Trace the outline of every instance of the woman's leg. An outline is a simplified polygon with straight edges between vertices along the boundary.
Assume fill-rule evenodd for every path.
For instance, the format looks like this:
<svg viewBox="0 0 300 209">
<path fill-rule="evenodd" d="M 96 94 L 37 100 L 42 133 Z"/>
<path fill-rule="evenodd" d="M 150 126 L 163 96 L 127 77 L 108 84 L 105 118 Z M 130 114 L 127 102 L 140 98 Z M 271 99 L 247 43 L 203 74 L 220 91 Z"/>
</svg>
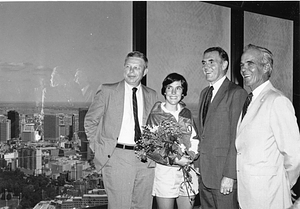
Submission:
<svg viewBox="0 0 300 209">
<path fill-rule="evenodd" d="M 157 209 L 174 209 L 174 206 L 175 198 L 168 198 L 156 197 L 157 207 Z"/>
<path fill-rule="evenodd" d="M 195 196 L 194 195 L 189 197 L 187 196 L 180 196 L 177 198 L 176 199 L 176 204 L 177 202 L 178 209 L 192 209 L 194 205 L 195 200 Z"/>
</svg>

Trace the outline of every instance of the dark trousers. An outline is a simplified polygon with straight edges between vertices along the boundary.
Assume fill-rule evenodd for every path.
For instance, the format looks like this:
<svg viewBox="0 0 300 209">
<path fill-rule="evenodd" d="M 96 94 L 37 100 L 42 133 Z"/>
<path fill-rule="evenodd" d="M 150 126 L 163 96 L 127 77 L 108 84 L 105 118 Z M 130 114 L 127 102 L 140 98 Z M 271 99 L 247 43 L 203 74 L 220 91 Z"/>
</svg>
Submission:
<svg viewBox="0 0 300 209">
<path fill-rule="evenodd" d="M 237 209 L 239 208 L 237 198 L 237 191 L 235 188 L 230 194 L 226 195 L 220 193 L 220 189 L 216 189 L 208 188 L 203 184 L 202 179 L 200 176 L 199 181 L 199 192 L 201 207 L 201 209 Z M 233 187 L 236 188 L 236 186 Z"/>
</svg>

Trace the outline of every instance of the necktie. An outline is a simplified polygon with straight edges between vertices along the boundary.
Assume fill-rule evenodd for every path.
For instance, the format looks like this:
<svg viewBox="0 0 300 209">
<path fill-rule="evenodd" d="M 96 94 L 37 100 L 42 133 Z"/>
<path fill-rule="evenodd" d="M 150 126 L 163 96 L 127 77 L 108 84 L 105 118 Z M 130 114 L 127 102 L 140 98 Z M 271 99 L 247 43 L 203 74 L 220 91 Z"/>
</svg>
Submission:
<svg viewBox="0 0 300 209">
<path fill-rule="evenodd" d="M 135 132 L 134 139 L 136 141 L 140 138 L 141 134 L 141 132 L 138 119 L 138 110 L 137 101 L 136 94 L 137 88 L 133 87 L 135 88 L 132 88 L 132 96 L 133 106 L 133 110 L 135 125 L 135 130 L 134 128 Z"/>
<path fill-rule="evenodd" d="M 247 111 L 247 109 L 252 100 L 253 94 L 251 93 L 253 92 L 249 93 L 245 101 L 242 111 L 242 121 Z"/>
<path fill-rule="evenodd" d="M 213 86 L 210 86 L 206 95 L 204 103 L 203 112 L 202 117 L 203 119 L 202 123 L 203 121 L 203 126 L 204 124 L 207 113 L 210 102 L 211 102 L 212 94 L 213 88 L 214 90 Z"/>
</svg>

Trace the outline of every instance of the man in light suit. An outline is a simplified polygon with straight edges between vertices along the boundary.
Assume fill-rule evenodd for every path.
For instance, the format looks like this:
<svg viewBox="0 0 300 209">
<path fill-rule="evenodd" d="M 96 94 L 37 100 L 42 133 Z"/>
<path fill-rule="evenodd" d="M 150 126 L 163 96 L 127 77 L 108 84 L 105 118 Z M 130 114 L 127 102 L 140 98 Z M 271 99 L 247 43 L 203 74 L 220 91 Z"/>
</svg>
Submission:
<svg viewBox="0 0 300 209">
<path fill-rule="evenodd" d="M 229 64 L 228 54 L 221 47 L 213 47 L 208 49 L 204 53 L 202 63 L 203 72 L 210 85 L 203 90 L 200 95 L 200 101 L 199 122 L 198 127 L 200 139 L 199 150 L 200 155 L 198 164 L 200 171 L 199 183 L 201 208 L 204 209 L 212 208 L 217 209 L 238 209 L 236 183 L 236 157 L 235 140 L 236 128 L 240 112 L 246 97 L 247 93 L 244 89 L 230 81 L 226 76 Z M 209 92 L 213 86 L 212 97 L 208 99 L 209 108 L 205 116 L 206 104 L 206 98 Z"/>
<path fill-rule="evenodd" d="M 244 84 L 251 89 L 253 96 L 249 106 L 245 114 L 241 114 L 237 129 L 236 147 L 237 149 L 237 168 L 238 198 L 241 209 L 286 209 L 292 205 L 291 198 L 291 188 L 296 183 L 300 170 L 300 140 L 299 131 L 292 103 L 278 90 L 274 88 L 269 79 L 273 70 L 273 61 L 272 54 L 268 49 L 250 44 L 245 48 L 241 58 L 241 75 L 243 76 Z"/>
<path fill-rule="evenodd" d="M 154 176 L 154 168 L 148 163 L 141 162 L 136 156 L 134 151 L 135 141 L 135 130 L 139 129 L 145 124 L 149 114 L 155 102 L 158 100 L 157 93 L 153 90 L 141 84 L 141 80 L 148 73 L 148 60 L 142 53 L 135 51 L 128 54 L 126 58 L 123 70 L 124 76 L 124 80 L 111 84 L 103 84 L 97 93 L 85 117 L 85 130 L 88 139 L 91 143 L 91 149 L 95 152 L 94 161 L 95 166 L 98 172 L 102 172 L 104 185 L 106 191 L 108 196 L 108 209 L 152 209 L 152 188 Z M 134 107 L 137 107 L 137 114 L 134 114 Z M 137 106 L 135 105 L 133 101 L 137 101 Z"/>
</svg>

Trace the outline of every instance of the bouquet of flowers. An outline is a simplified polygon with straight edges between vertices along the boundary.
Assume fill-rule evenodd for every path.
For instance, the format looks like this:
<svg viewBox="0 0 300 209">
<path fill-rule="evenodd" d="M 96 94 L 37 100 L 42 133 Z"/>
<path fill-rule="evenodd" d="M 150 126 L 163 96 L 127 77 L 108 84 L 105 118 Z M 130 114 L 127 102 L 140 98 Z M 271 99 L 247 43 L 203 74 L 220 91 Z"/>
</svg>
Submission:
<svg viewBox="0 0 300 209">
<path fill-rule="evenodd" d="M 143 126 L 143 132 L 141 137 L 136 143 L 135 151 L 138 158 L 140 158 L 142 162 L 147 162 L 147 158 L 151 159 L 156 162 L 165 165 L 173 165 L 176 157 L 180 160 L 182 156 L 189 157 L 189 153 L 187 149 L 190 145 L 190 141 L 184 139 L 185 137 L 180 125 L 177 122 L 169 120 L 164 120 L 157 126 Z M 183 171 L 184 183 L 187 191 L 192 191 L 195 193 L 191 188 L 192 188 L 191 184 L 192 180 L 189 172 L 192 170 L 199 175 L 199 174 L 194 168 L 189 165 L 179 167 L 179 169 Z"/>
<path fill-rule="evenodd" d="M 165 165 L 173 165 L 176 156 L 179 160 L 185 153 L 186 147 L 182 141 L 182 133 L 181 128 L 179 124 L 173 121 L 167 120 L 163 120 L 159 126 L 154 126 L 152 127 L 148 125 L 143 127 L 143 132 L 141 137 L 136 143 L 136 148 L 135 148 L 137 156 L 142 160 L 140 161 L 146 162 L 148 157 L 158 163 Z"/>
</svg>

